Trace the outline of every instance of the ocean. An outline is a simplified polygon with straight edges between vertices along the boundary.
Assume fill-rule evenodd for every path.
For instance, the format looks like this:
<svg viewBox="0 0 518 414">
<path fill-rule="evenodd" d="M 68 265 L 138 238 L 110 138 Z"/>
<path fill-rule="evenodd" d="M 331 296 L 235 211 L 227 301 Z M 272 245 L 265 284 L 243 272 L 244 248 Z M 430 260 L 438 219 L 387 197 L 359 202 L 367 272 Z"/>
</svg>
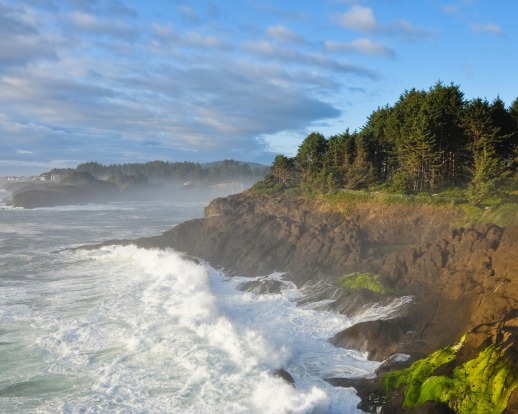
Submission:
<svg viewBox="0 0 518 414">
<path fill-rule="evenodd" d="M 354 322 L 343 315 L 297 306 L 294 301 L 302 295 L 294 286 L 289 286 L 280 294 L 259 295 L 237 290 L 244 277 L 232 277 L 204 262 L 197 263 L 172 250 L 147 250 L 131 246 L 72 251 L 74 247 L 108 240 L 157 235 L 183 221 L 202 216 L 205 202 L 135 202 L 25 210 L 0 206 L 0 413 L 341 413 L 358 413 L 358 397 L 353 389 L 331 387 L 324 378 L 370 376 L 380 364 L 367 360 L 365 353 L 333 347 L 327 340 Z M 294 387 L 272 374 L 279 367 L 289 372 L 296 382 Z"/>
</svg>

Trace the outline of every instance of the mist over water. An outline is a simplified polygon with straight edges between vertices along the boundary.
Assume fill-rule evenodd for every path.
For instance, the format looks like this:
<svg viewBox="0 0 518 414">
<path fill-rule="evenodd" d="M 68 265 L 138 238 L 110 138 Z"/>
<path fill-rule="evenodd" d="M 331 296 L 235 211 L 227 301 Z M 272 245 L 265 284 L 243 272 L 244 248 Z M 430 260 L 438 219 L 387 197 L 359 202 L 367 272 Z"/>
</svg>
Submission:
<svg viewBox="0 0 518 414">
<path fill-rule="evenodd" d="M 146 250 L 132 246 L 73 252 L 62 250 L 68 247 L 115 238 L 127 238 L 158 234 L 189 218 L 202 216 L 204 203 L 137 203 L 30 210 L 0 209 L 0 288 L 0 412 L 17 413 L 358 413 L 355 390 L 330 387 L 323 378 L 367 376 L 377 367 L 377 363 L 367 361 L 364 354 L 332 347 L 327 340 L 352 322 L 344 316 L 295 306 L 293 300 L 301 294 L 293 288 L 285 290 L 282 295 L 258 295 L 237 291 L 238 278 L 231 278 L 203 263 L 197 264 L 172 251 Z M 294 388 L 272 374 L 272 370 L 285 368 L 296 379 Z"/>
</svg>

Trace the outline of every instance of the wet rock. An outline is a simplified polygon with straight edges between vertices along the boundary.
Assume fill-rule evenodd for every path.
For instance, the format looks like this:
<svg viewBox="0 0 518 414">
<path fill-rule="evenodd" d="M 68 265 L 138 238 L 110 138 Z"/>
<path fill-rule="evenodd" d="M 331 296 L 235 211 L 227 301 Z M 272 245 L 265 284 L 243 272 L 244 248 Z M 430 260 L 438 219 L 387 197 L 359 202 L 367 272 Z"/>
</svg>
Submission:
<svg viewBox="0 0 518 414">
<path fill-rule="evenodd" d="M 416 332 L 408 331 L 408 323 L 405 317 L 388 320 L 379 320 L 363 322 L 356 324 L 337 334 L 330 340 L 334 345 L 348 349 L 353 349 L 368 353 L 370 359 L 382 361 L 399 352 L 417 352 L 421 349 L 423 344 L 419 340 Z"/>
<path fill-rule="evenodd" d="M 243 291 L 249 292 L 253 292 L 259 294 L 279 294 L 283 289 L 287 287 L 286 283 L 281 281 L 268 279 L 264 279 L 254 280 L 244 282 L 239 285 L 239 289 Z"/>
<path fill-rule="evenodd" d="M 367 412 L 420 414 L 425 413 L 454 413 L 454 406 L 461 412 L 504 412 L 511 413 L 516 406 L 516 395 L 518 388 L 518 348 L 516 344 L 518 333 L 518 311 L 512 311 L 501 320 L 488 324 L 479 325 L 472 330 L 457 344 L 439 350 L 421 359 L 405 361 L 402 366 L 393 365 L 383 366 L 377 371 L 377 376 L 370 386 L 358 389 L 362 402 L 359 407 Z"/>
<path fill-rule="evenodd" d="M 295 382 L 291 374 L 284 369 L 276 369 L 273 374 L 273 375 L 282 379 L 287 383 L 293 386 L 295 386 Z"/>
</svg>

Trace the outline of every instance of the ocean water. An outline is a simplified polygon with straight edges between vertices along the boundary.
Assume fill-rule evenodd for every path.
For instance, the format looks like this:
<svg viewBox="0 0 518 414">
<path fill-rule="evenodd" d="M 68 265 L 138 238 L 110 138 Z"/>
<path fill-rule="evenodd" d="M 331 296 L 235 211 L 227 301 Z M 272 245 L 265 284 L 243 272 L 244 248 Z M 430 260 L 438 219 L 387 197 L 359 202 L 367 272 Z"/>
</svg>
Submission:
<svg viewBox="0 0 518 414">
<path fill-rule="evenodd" d="M 91 251 L 70 251 L 71 247 L 113 239 L 156 235 L 187 219 L 202 216 L 204 203 L 149 203 L 142 202 L 28 210 L 0 207 L 0 413 L 358 413 L 358 398 L 353 389 L 331 387 L 324 378 L 370 376 L 379 364 L 367 360 L 363 353 L 332 347 L 327 339 L 353 323 L 345 316 L 296 306 L 294 300 L 302 294 L 291 286 L 278 295 L 259 295 L 238 291 L 239 277 L 231 278 L 207 264 L 187 260 L 175 251 L 144 250 L 133 246 L 103 248 Z M 286 369 L 295 379 L 295 388 L 271 374 L 277 368 Z"/>
</svg>

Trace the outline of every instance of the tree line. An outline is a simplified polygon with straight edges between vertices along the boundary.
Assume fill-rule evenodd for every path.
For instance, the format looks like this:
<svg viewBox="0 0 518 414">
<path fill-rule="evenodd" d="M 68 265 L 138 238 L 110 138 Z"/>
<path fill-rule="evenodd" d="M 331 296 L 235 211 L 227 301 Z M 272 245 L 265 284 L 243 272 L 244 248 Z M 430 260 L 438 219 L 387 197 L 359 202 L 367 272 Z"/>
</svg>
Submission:
<svg viewBox="0 0 518 414">
<path fill-rule="evenodd" d="M 225 160 L 217 162 L 204 164 L 193 162 L 180 162 L 152 161 L 144 163 L 134 163 L 103 165 L 97 162 L 88 162 L 80 164 L 74 169 L 55 169 L 45 174 L 49 175 L 58 175 L 65 177 L 73 173 L 88 174 L 99 179 L 117 182 L 127 181 L 145 183 L 149 181 L 168 181 L 189 182 L 193 184 L 210 184 L 235 181 L 256 181 L 263 178 L 268 170 L 268 167 L 257 164 L 253 164 L 232 160 Z"/>
<path fill-rule="evenodd" d="M 438 82 L 428 90 L 412 89 L 403 93 L 395 104 L 379 108 L 371 113 L 365 125 L 358 131 L 347 131 L 327 138 L 317 132 L 310 133 L 299 147 L 295 157 L 277 156 L 272 164 L 271 172 L 259 186 L 275 189 L 297 188 L 302 190 L 325 192 L 340 189 L 364 189 L 373 187 L 390 191 L 411 194 L 422 192 L 434 192 L 454 188 L 464 189 L 473 197 L 484 197 L 508 185 L 516 185 L 518 161 L 518 97 L 508 108 L 499 96 L 491 102 L 484 98 L 466 100 L 458 85 Z"/>
</svg>

